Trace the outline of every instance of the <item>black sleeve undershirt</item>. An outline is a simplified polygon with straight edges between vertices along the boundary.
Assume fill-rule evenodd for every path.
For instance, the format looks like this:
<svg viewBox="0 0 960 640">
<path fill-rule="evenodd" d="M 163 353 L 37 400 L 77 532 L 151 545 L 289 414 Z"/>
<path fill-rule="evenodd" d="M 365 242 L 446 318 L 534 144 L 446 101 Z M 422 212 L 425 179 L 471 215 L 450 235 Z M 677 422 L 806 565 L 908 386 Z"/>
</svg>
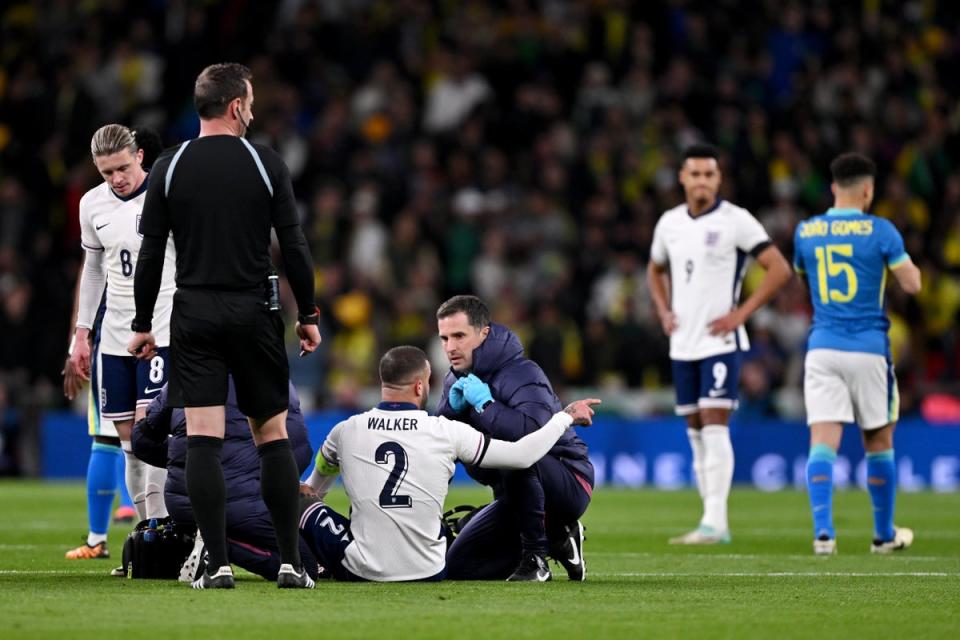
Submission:
<svg viewBox="0 0 960 640">
<path fill-rule="evenodd" d="M 271 223 L 276 232 L 284 263 L 285 273 L 296 300 L 300 315 L 312 315 L 316 309 L 314 294 L 314 277 L 312 257 L 301 227 L 289 170 L 278 154 L 270 148 L 256 145 L 259 154 L 267 166 L 271 175 L 275 191 L 271 204 Z"/>
<path fill-rule="evenodd" d="M 144 235 L 136 265 L 134 293 L 136 309 L 134 324 L 140 331 L 149 331 L 152 326 L 152 320 L 156 301 L 161 285 L 167 240 L 166 236 L 161 237 Z"/>
<path fill-rule="evenodd" d="M 134 296 L 136 312 L 133 324 L 138 330 L 149 331 L 152 327 L 152 320 L 156 301 L 161 285 L 167 240 L 170 230 L 170 222 L 163 191 L 165 186 L 165 177 L 170 158 L 169 151 L 157 160 L 151 173 L 138 231 L 144 236 L 137 260 L 134 279 Z"/>
<path fill-rule="evenodd" d="M 772 245 L 771 241 L 767 240 L 759 243 L 754 248 L 750 250 L 749 254 L 753 257 L 756 258 L 767 248 Z"/>
<path fill-rule="evenodd" d="M 306 240 L 299 224 L 291 226 L 276 229 L 277 236 L 284 262 L 285 272 L 291 288 L 297 301 L 299 313 L 303 315 L 312 315 L 316 309 L 314 297 L 314 282 L 312 260 Z"/>
</svg>

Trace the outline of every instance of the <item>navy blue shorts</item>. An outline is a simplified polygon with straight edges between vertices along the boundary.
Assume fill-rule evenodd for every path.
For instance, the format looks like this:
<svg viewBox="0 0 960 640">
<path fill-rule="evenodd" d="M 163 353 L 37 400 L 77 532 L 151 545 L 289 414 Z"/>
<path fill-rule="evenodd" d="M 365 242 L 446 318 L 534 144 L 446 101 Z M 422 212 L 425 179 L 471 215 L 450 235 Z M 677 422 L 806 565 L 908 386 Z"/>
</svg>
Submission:
<svg viewBox="0 0 960 640">
<path fill-rule="evenodd" d="M 344 581 L 365 581 L 360 577 L 355 575 L 343 566 L 346 548 L 353 540 L 350 530 L 350 520 L 323 503 L 317 502 L 307 507 L 301 515 L 299 526 L 301 537 L 314 553 L 319 564 L 337 580 Z"/>
<path fill-rule="evenodd" d="M 301 538 L 315 555 L 318 562 L 337 581 L 369 581 L 356 575 L 343 566 L 346 548 L 354 540 L 350 531 L 350 520 L 322 502 L 316 502 L 303 509 L 299 524 Z M 446 574 L 446 569 L 435 575 L 414 582 L 433 582 L 443 580 Z M 384 549 L 382 553 L 390 553 L 390 549 Z"/>
<path fill-rule="evenodd" d="M 673 378 L 677 400 L 675 411 L 677 415 L 683 416 L 695 414 L 700 410 L 714 408 L 734 410 L 737 406 L 739 374 L 741 355 L 740 351 L 732 352 L 693 361 L 672 360 Z"/>
<path fill-rule="evenodd" d="M 148 361 L 140 360 L 132 356 L 121 356 L 101 354 L 99 358 L 100 393 L 101 418 L 114 421 L 133 420 L 137 407 L 146 407 L 159 394 L 160 390 L 167 381 L 169 364 L 167 347 L 157 348 L 157 354 Z"/>
</svg>

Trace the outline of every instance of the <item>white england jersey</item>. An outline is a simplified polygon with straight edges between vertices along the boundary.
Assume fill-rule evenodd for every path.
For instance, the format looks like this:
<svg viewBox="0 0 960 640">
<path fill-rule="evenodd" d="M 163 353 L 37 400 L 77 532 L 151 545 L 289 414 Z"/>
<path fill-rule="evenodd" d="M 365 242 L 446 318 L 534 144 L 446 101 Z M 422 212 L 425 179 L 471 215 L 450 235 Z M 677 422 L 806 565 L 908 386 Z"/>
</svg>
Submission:
<svg viewBox="0 0 960 640">
<path fill-rule="evenodd" d="M 685 204 L 666 211 L 655 226 L 650 257 L 657 264 L 670 266 L 671 288 L 671 308 L 676 317 L 677 326 L 670 338 L 670 357 L 675 360 L 696 360 L 749 348 L 746 330 L 741 326 L 736 332 L 719 336 L 710 335 L 708 323 L 730 312 L 739 299 L 748 256 L 759 247 L 770 241 L 762 225 L 746 210 L 721 199 L 713 209 L 695 218 L 690 215 Z"/>
<path fill-rule="evenodd" d="M 351 532 L 354 540 L 346 547 L 343 565 L 354 574 L 372 581 L 403 581 L 427 578 L 440 573 L 445 566 L 446 540 L 440 533 L 440 521 L 449 483 L 458 459 L 469 465 L 480 464 L 490 439 L 466 424 L 441 417 L 433 417 L 404 403 L 399 410 L 379 408 L 352 417 L 335 426 L 321 448 L 321 455 L 328 465 L 338 466 L 351 507 Z"/>
<path fill-rule="evenodd" d="M 128 356 L 127 345 L 132 336 L 130 326 L 135 314 L 134 285 L 134 274 L 142 237 L 137 231 L 146 193 L 145 183 L 138 194 L 129 199 L 120 199 L 105 182 L 87 192 L 80 201 L 81 244 L 86 251 L 104 251 L 104 266 L 106 274 L 106 311 L 101 327 L 100 350 L 102 354 Z M 167 242 L 161 286 L 155 307 L 152 331 L 158 347 L 169 346 L 170 317 L 175 289 L 176 256 L 172 236 Z"/>
</svg>

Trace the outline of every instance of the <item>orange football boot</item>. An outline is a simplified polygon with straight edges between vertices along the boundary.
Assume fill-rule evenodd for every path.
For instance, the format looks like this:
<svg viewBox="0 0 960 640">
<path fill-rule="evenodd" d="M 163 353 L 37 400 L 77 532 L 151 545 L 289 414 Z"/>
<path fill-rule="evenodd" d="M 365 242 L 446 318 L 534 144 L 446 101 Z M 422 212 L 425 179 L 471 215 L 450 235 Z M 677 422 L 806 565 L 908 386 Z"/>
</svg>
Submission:
<svg viewBox="0 0 960 640">
<path fill-rule="evenodd" d="M 103 558 L 109 558 L 110 556 L 106 542 L 101 542 L 93 546 L 91 546 L 85 543 L 78 547 L 65 553 L 65 558 L 73 560 L 83 560 Z"/>
</svg>

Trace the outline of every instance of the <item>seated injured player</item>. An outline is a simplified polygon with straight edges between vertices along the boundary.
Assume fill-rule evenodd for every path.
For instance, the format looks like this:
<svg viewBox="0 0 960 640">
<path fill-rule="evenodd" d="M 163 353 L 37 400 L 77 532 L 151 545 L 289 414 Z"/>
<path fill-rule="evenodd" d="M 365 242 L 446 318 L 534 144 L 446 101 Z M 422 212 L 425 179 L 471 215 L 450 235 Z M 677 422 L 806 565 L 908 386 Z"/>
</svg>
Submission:
<svg viewBox="0 0 960 640">
<path fill-rule="evenodd" d="M 335 579 L 351 581 L 431 581 L 444 579 L 447 540 L 441 533 L 441 514 L 456 461 L 487 468 L 527 469 L 545 455 L 571 425 L 591 425 L 596 398 L 577 401 L 551 417 L 544 426 L 515 442 L 497 441 L 461 422 L 430 415 L 424 410 L 430 390 L 431 367 L 424 351 L 410 345 L 390 349 L 380 361 L 382 401 L 374 409 L 342 421 L 332 429 L 316 458 L 316 466 L 307 484 L 309 488 L 301 503 L 300 532 L 322 566 Z M 334 511 L 322 501 L 339 473 L 350 502 L 350 519 Z"/>
</svg>

